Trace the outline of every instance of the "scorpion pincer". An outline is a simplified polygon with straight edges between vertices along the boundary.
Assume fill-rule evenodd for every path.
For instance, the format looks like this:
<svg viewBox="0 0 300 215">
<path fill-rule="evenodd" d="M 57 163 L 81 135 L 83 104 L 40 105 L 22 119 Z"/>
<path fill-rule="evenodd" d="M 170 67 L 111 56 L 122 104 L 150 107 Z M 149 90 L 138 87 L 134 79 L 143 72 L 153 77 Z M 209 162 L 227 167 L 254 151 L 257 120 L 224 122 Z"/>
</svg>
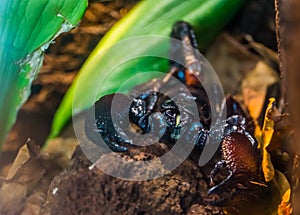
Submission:
<svg viewBox="0 0 300 215">
<path fill-rule="evenodd" d="M 87 137 L 97 144 L 99 143 L 99 138 L 98 134 L 100 133 L 104 141 L 113 151 L 122 152 L 128 150 L 127 146 L 130 146 L 131 140 L 126 133 L 136 132 L 145 134 L 156 128 L 158 124 L 165 124 L 157 128 L 165 127 L 164 133 L 157 129 L 158 133 L 161 137 L 159 141 L 171 146 L 180 138 L 184 138 L 188 142 L 194 142 L 196 148 L 201 148 L 206 144 L 208 135 L 215 131 L 210 127 L 211 121 L 211 109 L 209 100 L 207 94 L 198 77 L 201 76 L 201 63 L 195 55 L 194 50 L 198 48 L 196 38 L 192 28 L 188 23 L 181 21 L 174 24 L 171 36 L 176 39 L 182 41 L 181 45 L 171 43 L 170 55 L 178 54 L 185 63 L 185 67 L 177 62 L 170 60 L 170 68 L 168 73 L 163 81 L 150 82 L 151 84 L 136 87 L 145 89 L 143 93 L 137 96 L 131 102 L 127 95 L 117 93 L 104 96 L 95 103 L 95 113 L 86 119 L 85 126 Z M 226 101 L 227 117 L 225 124 L 224 134 L 220 139 L 221 158 L 209 175 L 209 180 L 212 187 L 208 190 L 208 194 L 216 194 L 221 195 L 226 191 L 236 190 L 229 199 L 224 198 L 216 202 L 210 202 L 214 204 L 225 205 L 237 196 L 246 193 L 254 187 L 266 186 L 263 181 L 260 166 L 261 161 L 260 154 L 257 148 L 257 142 L 253 135 L 253 125 L 237 101 L 232 97 L 228 97 Z M 120 103 L 115 112 L 121 119 L 129 115 L 129 122 L 128 129 L 122 130 L 114 125 L 111 114 L 111 107 L 114 96 L 119 96 L 126 103 L 131 105 L 128 111 Z M 214 177 L 221 168 L 226 168 L 229 173 L 226 179 L 217 184 L 214 183 Z M 191 96 L 181 91 L 168 80 L 171 76 L 175 78 L 185 85 L 191 94 Z M 198 118 L 195 114 L 188 104 L 192 102 L 196 102 L 198 109 Z M 182 109 L 180 112 L 176 103 L 168 95 L 176 96 L 181 103 Z M 168 90 L 168 94 L 158 92 L 163 88 Z"/>
</svg>

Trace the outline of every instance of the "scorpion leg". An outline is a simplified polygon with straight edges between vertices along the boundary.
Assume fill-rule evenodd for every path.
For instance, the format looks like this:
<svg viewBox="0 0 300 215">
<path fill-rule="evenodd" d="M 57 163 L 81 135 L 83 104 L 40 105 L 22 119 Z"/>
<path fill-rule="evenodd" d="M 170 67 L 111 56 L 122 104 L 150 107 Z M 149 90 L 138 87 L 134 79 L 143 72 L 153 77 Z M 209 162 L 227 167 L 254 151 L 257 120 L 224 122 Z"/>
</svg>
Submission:
<svg viewBox="0 0 300 215">
<path fill-rule="evenodd" d="M 131 141 L 127 137 L 122 129 L 116 126 L 112 118 L 112 114 L 116 115 L 121 119 L 128 114 L 123 106 L 126 102 L 122 103 L 118 102 L 116 104 L 117 106 L 113 114 L 111 109 L 114 96 L 116 95 L 122 98 L 122 101 L 129 101 L 128 97 L 122 94 L 111 94 L 103 97 L 98 100 L 95 104 L 95 106 L 88 110 L 86 119 L 85 124 L 85 129 L 87 137 L 92 141 L 98 145 L 102 146 L 104 141 L 107 146 L 112 150 L 116 152 L 122 152 L 127 151 L 127 147 L 122 146 L 119 144 L 131 144 Z M 101 142 L 101 136 L 102 137 L 103 141 Z M 118 122 L 122 124 L 122 121 Z"/>
<path fill-rule="evenodd" d="M 236 178 L 232 172 L 229 172 L 229 174 L 225 180 L 224 180 L 220 183 L 209 189 L 208 192 L 209 196 L 211 194 L 219 194 L 225 190 L 232 186 L 233 183 Z M 222 165 L 224 165 L 220 163 L 220 164 L 217 163 L 216 165 L 220 165 L 216 168 L 220 168 L 221 165 Z"/>
<path fill-rule="evenodd" d="M 207 140 L 208 134 L 208 132 L 204 127 L 202 123 L 198 121 L 199 122 L 194 122 L 191 126 L 184 134 L 185 141 L 193 143 L 196 147 L 200 147 L 200 148 L 205 146 Z"/>
<path fill-rule="evenodd" d="M 223 168 L 227 165 L 226 164 L 225 160 L 221 160 L 219 161 L 215 164 L 215 165 L 214 169 L 210 172 L 209 177 L 210 182 L 210 186 L 213 186 L 214 184 L 213 179 L 216 174 L 217 173 Z"/>
<path fill-rule="evenodd" d="M 244 130 L 245 129 L 252 135 L 254 135 L 254 129 L 255 127 L 254 122 L 251 117 L 250 118 L 248 113 L 247 115 L 239 103 L 231 96 L 230 96 L 226 98 L 226 102 L 227 120 L 229 122 L 233 125 L 240 125 L 244 126 Z"/>
</svg>

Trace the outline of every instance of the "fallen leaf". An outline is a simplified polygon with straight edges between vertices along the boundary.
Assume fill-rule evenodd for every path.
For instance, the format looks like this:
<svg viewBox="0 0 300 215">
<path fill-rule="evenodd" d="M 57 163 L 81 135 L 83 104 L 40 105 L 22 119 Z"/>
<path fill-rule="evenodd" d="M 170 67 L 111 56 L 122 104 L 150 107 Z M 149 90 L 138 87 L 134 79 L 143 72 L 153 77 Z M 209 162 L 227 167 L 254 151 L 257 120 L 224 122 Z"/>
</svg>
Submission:
<svg viewBox="0 0 300 215">
<path fill-rule="evenodd" d="M 262 130 L 260 135 L 256 136 L 256 137 L 258 141 L 260 149 L 261 147 L 262 159 L 262 168 L 264 175 L 266 181 L 268 182 L 272 180 L 274 176 L 275 172 L 271 159 L 269 152 L 267 151 L 267 147 L 268 147 L 271 141 L 273 135 L 274 129 L 274 122 L 270 117 L 269 119 L 269 114 L 275 106 L 275 100 L 276 99 L 272 98 L 269 100 L 269 104 L 266 111 Z"/>
<path fill-rule="evenodd" d="M 22 210 L 24 210 L 22 214 L 38 214 L 39 211 L 44 200 L 43 195 L 45 195 L 48 189 L 49 185 L 53 178 L 55 176 L 65 169 L 69 164 L 72 155 L 77 145 L 77 138 L 69 138 L 65 139 L 61 138 L 57 138 L 48 142 L 47 147 L 40 151 L 40 146 L 35 144 L 34 141 L 28 140 L 26 144 L 22 147 L 20 149 L 6 177 L 1 179 L 2 184 L 0 188 L 0 214 L 4 213 L 11 214 L 21 214 Z"/>
<path fill-rule="evenodd" d="M 273 179 L 271 182 L 270 186 L 272 190 L 272 192 L 273 202 L 277 204 L 277 210 L 272 213 L 275 215 L 275 214 L 282 215 L 287 215 L 291 214 L 292 210 L 290 202 L 291 190 L 290 184 L 284 174 L 279 171 L 276 171 Z"/>
<path fill-rule="evenodd" d="M 255 120 L 257 120 L 262 110 L 265 100 L 268 86 L 278 81 L 279 81 L 278 75 L 276 73 L 272 68 L 265 63 L 261 61 L 259 61 L 253 70 L 249 72 L 242 82 L 242 91 L 244 102 L 249 111 L 251 117 Z"/>
<path fill-rule="evenodd" d="M 16 158 L 11 167 L 6 178 L 2 179 L 2 185 L 0 189 L 0 211 L 13 211 L 15 214 L 21 207 L 21 203 L 26 197 L 29 192 L 34 188 L 36 184 L 43 176 L 45 171 L 38 160 L 39 150 L 39 146 L 29 139 L 27 142 L 19 151 Z"/>
<path fill-rule="evenodd" d="M 284 194 L 282 197 L 282 199 L 281 203 L 278 207 L 278 215 L 288 215 L 292 213 L 292 210 L 291 205 L 289 201 L 290 201 L 291 189 L 288 189 Z"/>
</svg>

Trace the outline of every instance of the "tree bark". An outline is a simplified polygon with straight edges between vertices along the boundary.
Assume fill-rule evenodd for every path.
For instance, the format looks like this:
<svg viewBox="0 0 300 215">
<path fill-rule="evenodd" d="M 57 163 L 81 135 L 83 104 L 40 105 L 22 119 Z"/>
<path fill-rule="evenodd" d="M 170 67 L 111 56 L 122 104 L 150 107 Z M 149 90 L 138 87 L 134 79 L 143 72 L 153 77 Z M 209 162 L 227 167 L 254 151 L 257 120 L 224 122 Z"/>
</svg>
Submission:
<svg viewBox="0 0 300 215">
<path fill-rule="evenodd" d="M 293 197 L 293 214 L 300 214 L 300 187 L 298 186 L 299 182 L 300 170 L 299 162 L 300 148 L 300 99 L 299 95 L 300 87 L 300 41 L 299 43 L 300 35 L 300 0 L 275 0 L 277 12 L 276 20 L 277 28 L 278 47 L 280 55 L 280 61 L 281 74 L 283 81 L 283 90 L 285 99 L 287 102 L 287 109 L 291 116 L 291 121 L 294 131 L 293 143 L 291 147 L 292 151 L 295 153 L 292 177 Z"/>
</svg>

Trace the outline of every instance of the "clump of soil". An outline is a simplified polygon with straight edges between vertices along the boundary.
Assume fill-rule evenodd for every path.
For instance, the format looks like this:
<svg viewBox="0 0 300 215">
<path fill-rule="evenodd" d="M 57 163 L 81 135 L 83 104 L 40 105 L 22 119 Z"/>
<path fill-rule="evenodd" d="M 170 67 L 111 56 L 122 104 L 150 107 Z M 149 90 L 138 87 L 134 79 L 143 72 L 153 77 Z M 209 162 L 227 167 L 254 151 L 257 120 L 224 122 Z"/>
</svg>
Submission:
<svg viewBox="0 0 300 215">
<path fill-rule="evenodd" d="M 78 148 L 73 158 L 71 167 L 66 171 L 55 177 L 50 186 L 48 193 L 46 207 L 42 210 L 51 214 L 136 214 L 223 214 L 222 208 L 205 205 L 203 197 L 207 195 L 208 186 L 199 167 L 189 160 L 186 161 L 174 171 L 163 177 L 151 180 L 141 181 L 130 181 L 116 178 L 104 173 L 96 167 L 91 168 L 92 163 L 90 163 Z M 157 155 L 133 149 L 127 154 L 122 156 L 129 160 L 124 167 L 118 165 L 114 166 L 113 160 L 102 160 L 113 168 L 124 168 L 124 170 L 135 167 L 136 161 L 155 158 Z M 149 173 L 157 171 L 161 167 L 159 163 L 151 169 L 146 169 Z M 164 147 L 159 144 L 155 145 L 157 152 L 164 152 Z"/>
</svg>

